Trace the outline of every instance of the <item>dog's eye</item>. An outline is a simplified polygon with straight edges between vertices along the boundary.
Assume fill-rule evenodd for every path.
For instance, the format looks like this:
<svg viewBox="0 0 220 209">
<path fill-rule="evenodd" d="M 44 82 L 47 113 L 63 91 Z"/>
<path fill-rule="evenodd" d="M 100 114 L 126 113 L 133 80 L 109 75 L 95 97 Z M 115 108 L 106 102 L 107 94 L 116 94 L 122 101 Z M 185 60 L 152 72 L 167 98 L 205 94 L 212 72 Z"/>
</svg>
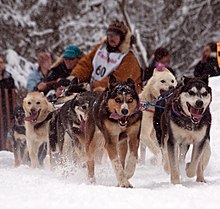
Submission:
<svg viewBox="0 0 220 209">
<path fill-rule="evenodd" d="M 120 98 L 116 98 L 115 101 L 117 103 L 121 103 L 121 99 Z"/>
<path fill-rule="evenodd" d="M 162 80 L 159 82 L 164 83 L 165 83 L 165 80 Z"/>
<path fill-rule="evenodd" d="M 132 103 L 133 102 L 133 98 L 131 98 L 126 102 L 128 103 Z"/>
<path fill-rule="evenodd" d="M 28 105 L 31 105 L 31 102 L 28 102 Z"/>
<path fill-rule="evenodd" d="M 38 105 L 41 103 L 39 101 L 35 103 Z"/>
<path fill-rule="evenodd" d="M 88 109 L 87 108 L 86 105 L 83 105 L 82 108 L 84 110 Z"/>
<path fill-rule="evenodd" d="M 171 80 L 171 83 L 174 83 L 174 80 Z"/>
<path fill-rule="evenodd" d="M 201 94 L 203 95 L 201 96 L 206 97 L 208 94 L 208 92 L 205 92 Z"/>
<path fill-rule="evenodd" d="M 195 96 L 196 95 L 195 92 L 191 91 L 188 92 L 190 96 Z"/>
</svg>

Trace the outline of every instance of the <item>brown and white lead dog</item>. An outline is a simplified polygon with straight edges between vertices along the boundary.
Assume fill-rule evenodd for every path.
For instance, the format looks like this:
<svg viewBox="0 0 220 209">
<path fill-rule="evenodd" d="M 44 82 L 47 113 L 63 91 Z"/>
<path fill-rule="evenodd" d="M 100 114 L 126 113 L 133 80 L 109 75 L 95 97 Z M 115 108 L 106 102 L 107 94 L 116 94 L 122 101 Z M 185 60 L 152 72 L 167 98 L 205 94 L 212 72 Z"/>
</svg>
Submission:
<svg viewBox="0 0 220 209">
<path fill-rule="evenodd" d="M 114 169 L 119 187 L 132 187 L 128 179 L 132 177 L 135 171 L 138 156 L 138 152 L 140 128 L 142 112 L 138 111 L 139 105 L 139 97 L 135 90 L 135 84 L 133 80 L 129 78 L 126 82 L 116 81 L 115 76 L 110 76 L 109 85 L 104 92 L 99 95 L 91 107 L 86 124 L 86 130 L 85 134 L 87 142 L 86 149 L 88 157 L 88 173 L 90 180 L 94 181 L 95 152 L 97 148 L 97 143 L 104 137 L 105 148 L 111 161 L 113 169 Z"/>
<path fill-rule="evenodd" d="M 141 103 L 153 102 L 155 100 L 163 93 L 167 91 L 176 87 L 177 83 L 177 82 L 174 76 L 168 69 L 164 68 L 163 67 L 163 71 L 159 71 L 155 68 L 152 76 L 148 81 L 146 85 L 140 95 L 139 95 Z M 143 116 L 141 125 L 140 146 L 140 160 L 141 164 L 145 164 L 146 147 L 155 155 L 152 159 L 153 163 L 154 162 L 158 160 L 159 156 L 161 156 L 161 151 L 157 141 L 155 131 L 153 125 L 153 120 L 155 108 L 156 107 L 152 106 L 148 108 L 150 109 L 149 110 L 143 111 Z"/>
<path fill-rule="evenodd" d="M 46 97 L 45 97 L 43 93 L 37 92 L 29 92 L 23 101 L 23 108 L 25 112 L 25 120 L 26 136 L 27 146 L 29 153 L 29 154 L 31 161 L 31 167 L 34 168 L 41 166 L 38 158 L 40 146 L 44 143 L 48 144 L 48 137 L 49 139 L 48 132 L 48 124 L 51 117 L 51 113 L 54 109 L 52 104 L 48 102 Z"/>
</svg>

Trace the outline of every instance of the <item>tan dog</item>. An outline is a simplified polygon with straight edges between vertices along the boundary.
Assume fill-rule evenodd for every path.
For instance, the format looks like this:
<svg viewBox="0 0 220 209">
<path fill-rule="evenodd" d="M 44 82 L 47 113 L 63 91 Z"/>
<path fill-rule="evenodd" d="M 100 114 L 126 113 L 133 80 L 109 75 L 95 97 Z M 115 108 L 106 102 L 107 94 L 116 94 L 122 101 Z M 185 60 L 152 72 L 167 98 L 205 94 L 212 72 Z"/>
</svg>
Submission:
<svg viewBox="0 0 220 209">
<path fill-rule="evenodd" d="M 158 98 L 163 92 L 167 91 L 172 88 L 176 87 L 177 83 L 177 82 L 174 76 L 168 69 L 164 68 L 163 67 L 163 71 L 159 71 L 155 68 L 152 76 L 148 81 L 146 85 L 140 95 L 139 95 L 141 103 L 150 102 L 152 102 Z M 144 164 L 145 162 L 146 147 L 148 147 L 150 151 L 156 156 L 152 158 L 152 163 L 155 163 L 158 159 L 158 158 L 161 154 L 160 148 L 157 141 L 155 133 L 155 130 L 153 126 L 153 119 L 155 108 L 156 107 L 152 106 L 148 108 L 150 109 L 149 110 L 143 111 L 143 115 L 141 128 L 140 143 L 140 160 L 141 164 Z"/>
<path fill-rule="evenodd" d="M 53 105 L 47 101 L 46 97 L 42 93 L 38 92 L 29 92 L 23 101 L 23 106 L 25 113 L 25 119 L 26 137 L 27 145 L 31 162 L 31 167 L 35 168 L 39 167 L 40 163 L 38 159 L 39 151 L 40 146 L 44 143 L 48 143 L 48 125 L 51 113 L 53 110 Z"/>
</svg>

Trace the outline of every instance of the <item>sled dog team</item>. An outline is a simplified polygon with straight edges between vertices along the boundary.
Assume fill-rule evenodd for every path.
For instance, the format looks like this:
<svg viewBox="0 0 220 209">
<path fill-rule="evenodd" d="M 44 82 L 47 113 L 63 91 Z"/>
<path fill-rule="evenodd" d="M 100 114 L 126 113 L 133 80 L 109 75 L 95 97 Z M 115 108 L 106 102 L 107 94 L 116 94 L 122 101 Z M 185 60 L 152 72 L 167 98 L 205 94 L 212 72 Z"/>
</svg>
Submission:
<svg viewBox="0 0 220 209">
<path fill-rule="evenodd" d="M 172 184 L 180 184 L 180 166 L 185 165 L 186 175 L 191 178 L 195 176 L 197 182 L 205 182 L 204 171 L 208 163 L 211 154 L 210 145 L 210 136 L 211 116 L 209 108 L 212 98 L 211 89 L 208 85 L 208 78 L 185 78 L 178 84 L 172 73 L 168 69 L 161 71 L 154 70 L 153 75 L 143 89 L 140 95 L 136 93 L 134 80 L 129 79 L 125 82 L 117 81 L 114 76 L 110 76 L 108 87 L 103 91 L 75 93 L 66 92 L 65 102 L 60 108 L 55 108 L 41 92 L 29 92 L 23 101 L 23 110 L 16 111 L 16 127 L 13 127 L 13 138 L 15 165 L 18 166 L 22 163 L 29 163 L 33 169 L 43 164 L 44 157 L 49 154 L 51 168 L 55 169 L 57 164 L 64 166 L 71 160 L 73 164 L 82 165 L 87 165 L 89 182 L 95 182 L 95 164 L 101 162 L 105 151 L 111 162 L 119 187 L 132 187 L 129 180 L 134 174 L 137 162 L 145 163 L 146 150 L 150 150 L 153 154 L 152 162 L 162 162 L 166 172 L 170 174 L 170 180 Z M 185 164 L 185 157 L 189 149 L 192 144 L 192 153 L 190 162 Z M 137 156 L 140 150 L 140 157 Z"/>
</svg>

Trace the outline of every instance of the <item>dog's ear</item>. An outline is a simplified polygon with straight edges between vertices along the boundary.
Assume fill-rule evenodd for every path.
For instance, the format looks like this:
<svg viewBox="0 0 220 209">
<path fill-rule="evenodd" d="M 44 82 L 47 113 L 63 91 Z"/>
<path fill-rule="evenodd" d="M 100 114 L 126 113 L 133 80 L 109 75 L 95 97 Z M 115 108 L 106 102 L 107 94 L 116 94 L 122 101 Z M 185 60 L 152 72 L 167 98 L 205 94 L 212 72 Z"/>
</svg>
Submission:
<svg viewBox="0 0 220 209">
<path fill-rule="evenodd" d="M 192 78 L 185 76 L 183 76 L 181 80 L 182 80 L 183 84 L 186 85 Z"/>
<path fill-rule="evenodd" d="M 131 88 L 135 90 L 135 82 L 132 80 L 134 79 L 128 78 L 126 84 L 127 82 L 127 85 Z"/>
<path fill-rule="evenodd" d="M 111 74 L 109 78 L 109 86 L 108 84 L 109 89 L 110 89 L 114 88 L 117 80 L 116 80 L 115 76 Z"/>
<path fill-rule="evenodd" d="M 75 77 L 71 80 L 71 84 L 78 84 L 79 82 L 77 77 Z"/>
<path fill-rule="evenodd" d="M 208 76 L 207 76 L 200 77 L 202 78 L 200 79 L 208 85 L 209 81 L 209 77 Z"/>
</svg>

